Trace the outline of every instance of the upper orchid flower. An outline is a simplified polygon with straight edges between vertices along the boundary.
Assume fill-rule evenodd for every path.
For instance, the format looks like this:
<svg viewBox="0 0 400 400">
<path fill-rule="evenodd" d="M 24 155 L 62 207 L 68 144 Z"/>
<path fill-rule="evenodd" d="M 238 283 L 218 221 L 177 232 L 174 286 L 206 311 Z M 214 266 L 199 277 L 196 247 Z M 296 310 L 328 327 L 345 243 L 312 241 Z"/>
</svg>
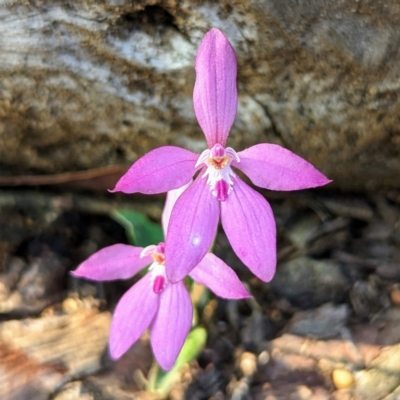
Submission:
<svg viewBox="0 0 400 400">
<path fill-rule="evenodd" d="M 94 254 L 81 264 L 72 274 L 77 277 L 82 277 L 97 281 L 105 281 L 117 279 L 127 279 L 133 276 L 147 265 L 151 264 L 149 272 L 127 291 L 117 305 L 113 316 L 110 333 L 110 354 L 115 359 L 121 357 L 149 326 L 151 331 L 150 340 L 154 354 L 161 367 L 165 370 L 171 369 L 183 345 L 191 326 L 193 313 L 192 302 L 183 281 L 172 283 L 167 279 L 165 267 L 164 243 L 143 248 L 122 244 L 118 244 L 107 247 Z M 190 276 L 196 281 L 207 286 L 216 294 L 221 297 L 235 299 L 250 297 L 249 293 L 231 268 L 210 252 L 191 272 Z M 173 204 L 179 195 L 179 189 L 168 196 L 163 216 L 163 225 L 166 227 Z"/>
<path fill-rule="evenodd" d="M 236 254 L 262 281 L 272 280 L 276 265 L 276 228 L 271 208 L 265 198 L 242 181 L 235 172 L 234 168 L 239 169 L 249 177 L 253 184 L 266 189 L 284 191 L 303 189 L 325 185 L 330 181 L 307 161 L 278 145 L 262 143 L 239 152 L 225 145 L 228 135 L 235 118 L 237 107 L 236 74 L 237 70 L 234 50 L 222 32 L 214 28 L 205 35 L 196 57 L 196 79 L 193 97 L 195 114 L 207 140 L 208 148 L 199 155 L 178 147 L 168 146 L 157 148 L 139 159 L 118 182 L 114 190 L 129 193 L 141 192 L 147 194 L 162 193 L 186 184 L 200 168 L 200 173 L 192 184 L 180 197 L 173 210 L 166 240 L 167 275 L 171 282 L 179 281 L 195 267 L 208 251 L 215 236 L 220 215 L 224 230 Z"/>
</svg>

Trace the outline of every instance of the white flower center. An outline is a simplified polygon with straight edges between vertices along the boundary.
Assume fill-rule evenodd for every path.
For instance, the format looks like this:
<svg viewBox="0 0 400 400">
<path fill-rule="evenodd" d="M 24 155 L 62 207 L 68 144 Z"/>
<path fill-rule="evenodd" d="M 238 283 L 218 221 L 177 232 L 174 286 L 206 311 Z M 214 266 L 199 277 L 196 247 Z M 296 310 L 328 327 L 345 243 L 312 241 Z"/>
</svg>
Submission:
<svg viewBox="0 0 400 400">
<path fill-rule="evenodd" d="M 207 183 L 209 185 L 213 195 L 220 201 L 225 201 L 233 189 L 234 179 L 236 176 L 231 167 L 232 161 L 240 162 L 240 159 L 235 150 L 229 147 L 225 149 L 219 144 L 215 144 L 212 149 L 207 149 L 203 151 L 199 157 L 195 166 L 196 167 L 202 164 L 206 164 L 207 168 L 202 178 L 208 176 Z"/>
<path fill-rule="evenodd" d="M 168 282 L 166 274 L 165 263 L 165 259 L 164 252 L 165 244 L 161 242 L 157 245 L 152 245 L 148 246 L 141 251 L 140 257 L 152 256 L 153 262 L 149 268 L 149 272 L 151 275 L 150 281 L 151 281 L 152 290 L 157 294 L 161 293 L 163 289 L 164 289 Z"/>
</svg>

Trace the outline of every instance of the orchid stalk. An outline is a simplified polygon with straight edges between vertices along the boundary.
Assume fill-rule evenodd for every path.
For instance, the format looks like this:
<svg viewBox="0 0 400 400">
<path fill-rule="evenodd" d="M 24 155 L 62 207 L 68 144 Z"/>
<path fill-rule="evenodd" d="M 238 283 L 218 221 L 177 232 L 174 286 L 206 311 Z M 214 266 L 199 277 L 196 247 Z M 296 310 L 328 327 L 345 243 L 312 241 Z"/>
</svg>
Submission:
<svg viewBox="0 0 400 400">
<path fill-rule="evenodd" d="M 287 191 L 318 187 L 331 181 L 308 162 L 290 151 L 278 145 L 263 143 L 238 152 L 226 145 L 228 135 L 236 115 L 238 101 L 236 83 L 237 66 L 235 53 L 227 38 L 220 30 L 213 28 L 205 36 L 199 48 L 195 61 L 196 79 L 193 96 L 194 111 L 199 124 L 205 135 L 208 147 L 199 155 L 188 150 L 173 146 L 166 146 L 155 149 L 136 161 L 115 186 L 114 192 L 154 194 L 169 191 L 187 184 L 199 170 L 198 176 L 179 198 L 173 210 L 166 238 L 165 254 L 167 261 L 167 275 L 170 282 L 177 282 L 187 275 L 204 257 L 209 250 L 216 234 L 219 219 L 234 251 L 244 264 L 261 280 L 270 281 L 275 273 L 276 263 L 276 228 L 272 210 L 266 199 L 244 182 L 236 173 L 236 169 L 242 171 L 254 185 L 271 190 Z"/>
<path fill-rule="evenodd" d="M 173 283 L 168 278 L 166 272 L 167 265 L 164 242 L 144 248 L 122 244 L 117 244 L 101 249 L 79 265 L 72 275 L 97 281 L 105 281 L 131 278 L 146 266 L 150 265 L 148 272 L 123 295 L 115 309 L 110 330 L 110 354 L 113 359 L 118 359 L 137 341 L 146 329 L 150 327 L 150 340 L 154 355 L 159 364 L 165 371 L 172 368 L 192 325 L 193 311 L 192 301 L 183 280 Z M 193 280 L 206 286 L 218 296 L 230 299 L 239 299 L 251 297 L 233 270 L 215 255 L 208 253 L 189 274 Z M 162 219 L 164 231 L 166 231 L 173 206 L 186 187 L 168 193 Z"/>
</svg>

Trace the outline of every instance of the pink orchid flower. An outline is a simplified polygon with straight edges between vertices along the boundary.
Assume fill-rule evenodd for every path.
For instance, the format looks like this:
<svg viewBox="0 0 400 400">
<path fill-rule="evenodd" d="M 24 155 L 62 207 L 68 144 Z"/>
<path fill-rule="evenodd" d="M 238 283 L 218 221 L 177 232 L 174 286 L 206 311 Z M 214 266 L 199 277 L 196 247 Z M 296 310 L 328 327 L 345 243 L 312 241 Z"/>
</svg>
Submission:
<svg viewBox="0 0 400 400">
<path fill-rule="evenodd" d="M 245 265 L 261 280 L 270 281 L 275 273 L 276 263 L 276 229 L 272 210 L 265 198 L 246 184 L 235 172 L 235 167 L 247 175 L 253 184 L 266 189 L 284 191 L 303 189 L 325 185 L 331 181 L 305 160 L 279 145 L 262 143 L 238 152 L 225 144 L 236 115 L 238 99 L 236 85 L 237 64 L 234 50 L 222 32 L 214 28 L 206 34 L 197 53 L 195 66 L 196 76 L 193 98 L 195 115 L 206 137 L 208 148 L 199 155 L 179 147 L 167 146 L 155 149 L 138 160 L 117 183 L 114 191 L 150 194 L 162 193 L 186 184 L 200 168 L 199 175 L 178 200 L 173 210 L 166 238 L 165 254 L 168 261 L 167 270 L 168 279 L 172 282 L 178 281 L 188 274 L 202 259 L 209 249 L 216 234 L 219 217 L 232 248 Z"/>
<path fill-rule="evenodd" d="M 81 277 L 97 281 L 106 281 L 118 279 L 129 279 L 150 263 L 149 272 L 129 289 L 121 298 L 115 309 L 110 330 L 110 353 L 113 359 L 118 359 L 137 341 L 146 329 L 150 327 L 150 340 L 155 357 L 162 368 L 167 371 L 172 368 L 189 332 L 192 323 L 193 313 L 193 306 L 188 292 L 183 281 L 172 283 L 167 279 L 165 267 L 164 242 L 144 248 L 121 244 L 112 245 L 99 251 L 80 264 L 72 274 L 77 277 Z M 233 270 L 215 255 L 209 253 L 204 258 L 191 272 L 190 276 L 197 282 L 205 285 L 221 298 L 238 299 L 250 297 L 248 292 Z M 168 194 L 166 205 L 163 216 L 163 226 L 167 227 L 170 212 L 182 189 L 178 189 Z"/>
</svg>

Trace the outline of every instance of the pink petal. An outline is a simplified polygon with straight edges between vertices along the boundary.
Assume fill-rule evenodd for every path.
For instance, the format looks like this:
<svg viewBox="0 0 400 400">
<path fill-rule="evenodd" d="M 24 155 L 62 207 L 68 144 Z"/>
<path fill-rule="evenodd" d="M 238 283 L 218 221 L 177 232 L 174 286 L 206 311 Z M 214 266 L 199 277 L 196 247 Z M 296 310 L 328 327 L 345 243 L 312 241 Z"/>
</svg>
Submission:
<svg viewBox="0 0 400 400">
<path fill-rule="evenodd" d="M 171 282 L 177 282 L 183 279 L 203 258 L 210 248 L 216 234 L 219 216 L 219 206 L 218 201 L 212 194 L 205 178 L 201 178 L 202 170 L 199 176 L 189 188 L 179 197 L 172 212 L 167 234 L 165 248 L 166 270 L 168 278 Z"/>
<path fill-rule="evenodd" d="M 151 323 L 155 315 L 158 308 L 160 299 L 159 295 L 154 293 L 151 284 L 151 275 L 147 274 L 130 289 L 124 295 L 120 300 L 115 309 L 111 325 L 110 334 L 110 353 L 113 359 L 117 359 L 122 356 L 143 333 Z"/>
<path fill-rule="evenodd" d="M 237 100 L 236 77 L 237 69 L 235 53 L 231 45 L 225 36 L 220 30 L 213 28 L 205 35 L 197 53 L 195 66 L 196 74 L 196 78 L 193 96 L 194 109 L 198 122 L 202 129 L 206 137 L 207 142 L 210 148 L 217 143 L 225 146 L 226 140 L 236 115 L 237 107 Z"/>
<path fill-rule="evenodd" d="M 251 180 L 255 185 L 272 190 L 286 191 L 304 189 L 325 185 L 332 181 L 327 178 L 307 161 L 288 150 L 278 145 L 272 144 L 258 144 L 238 153 L 240 158 L 240 163 L 234 162 L 233 165 L 243 171 Z"/>
<path fill-rule="evenodd" d="M 152 258 L 148 256 L 140 259 L 140 254 L 143 248 L 122 244 L 116 244 L 102 249 L 91 256 L 86 260 L 80 264 L 76 270 L 71 272 L 73 276 L 86 278 L 97 281 L 105 281 L 119 279 L 126 279 L 130 278 L 152 262 Z"/>
<path fill-rule="evenodd" d="M 169 191 L 167 194 L 165 203 L 162 215 L 162 224 L 164 233 L 164 237 L 165 236 L 168 229 L 168 226 L 172 210 L 177 200 L 182 193 L 192 184 L 193 180 L 190 180 L 187 184 L 177 189 Z"/>
<path fill-rule="evenodd" d="M 223 298 L 232 299 L 239 299 L 252 297 L 232 269 L 220 259 L 212 253 L 208 253 L 203 259 L 190 273 L 191 278 L 197 282 L 206 286 L 217 295 Z"/>
<path fill-rule="evenodd" d="M 276 266 L 276 226 L 271 208 L 265 198 L 244 183 L 240 178 L 236 178 L 234 182 L 233 190 L 226 201 L 221 204 L 221 215 L 222 225 L 230 243 L 233 249 L 237 255 L 248 268 L 260 279 L 267 282 L 271 280 L 275 272 Z"/>
<path fill-rule="evenodd" d="M 193 315 L 193 309 L 191 299 L 182 281 L 175 284 L 168 284 L 161 294 L 159 308 L 151 327 L 151 343 L 155 357 L 162 369 L 167 370 L 172 368 L 180 352 L 188 334 L 191 326 Z"/>
<path fill-rule="evenodd" d="M 163 193 L 180 187 L 189 182 L 195 172 L 195 166 L 198 155 L 182 148 L 171 146 L 164 146 L 153 150 L 137 160 L 124 175 L 120 178 L 112 192 L 136 193 L 153 194 Z"/>
</svg>

